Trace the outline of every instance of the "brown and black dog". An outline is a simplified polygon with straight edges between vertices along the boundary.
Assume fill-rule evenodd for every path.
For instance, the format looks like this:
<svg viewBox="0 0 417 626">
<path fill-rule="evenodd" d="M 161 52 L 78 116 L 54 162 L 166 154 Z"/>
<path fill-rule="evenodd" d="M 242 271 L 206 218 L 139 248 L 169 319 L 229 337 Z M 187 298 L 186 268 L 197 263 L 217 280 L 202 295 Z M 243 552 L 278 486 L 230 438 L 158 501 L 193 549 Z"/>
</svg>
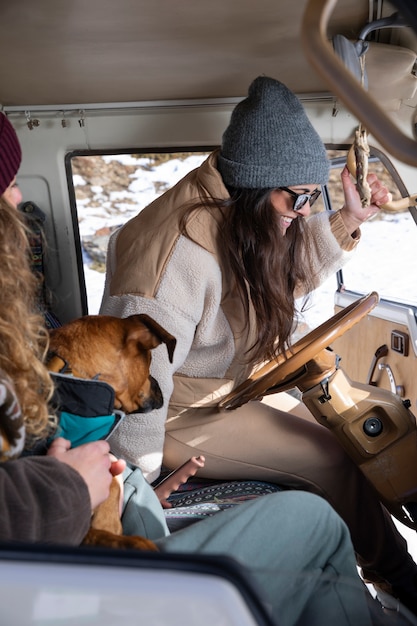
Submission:
<svg viewBox="0 0 417 626">
<path fill-rule="evenodd" d="M 124 318 L 101 315 L 84 316 L 50 331 L 50 352 L 47 364 L 48 369 L 53 372 L 70 373 L 79 378 L 103 380 L 113 387 L 115 394 L 115 408 L 126 412 L 147 412 L 161 407 L 164 401 L 158 382 L 150 375 L 151 350 L 165 342 L 171 363 L 177 340 L 146 314 L 140 314 Z M 156 546 L 150 541 L 141 537 L 123 536 L 119 513 L 120 487 L 117 479 L 113 479 L 109 498 L 94 511 L 91 527 L 83 543 L 89 545 L 102 545 L 110 547 L 118 547 L 155 550 Z M 198 461 L 195 469 L 190 468 L 189 477 L 201 466 Z"/>
</svg>

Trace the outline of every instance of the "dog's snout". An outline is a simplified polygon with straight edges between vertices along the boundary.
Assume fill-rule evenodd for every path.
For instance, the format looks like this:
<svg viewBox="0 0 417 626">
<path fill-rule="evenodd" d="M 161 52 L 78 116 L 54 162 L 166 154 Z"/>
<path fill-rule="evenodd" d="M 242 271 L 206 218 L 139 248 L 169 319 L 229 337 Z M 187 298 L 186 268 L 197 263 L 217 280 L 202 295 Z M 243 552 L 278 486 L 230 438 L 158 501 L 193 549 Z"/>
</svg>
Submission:
<svg viewBox="0 0 417 626">
<path fill-rule="evenodd" d="M 152 376 L 149 377 L 150 385 L 150 393 L 148 397 L 142 400 L 140 407 L 140 412 L 149 412 L 153 410 L 161 408 L 163 405 L 163 397 L 162 392 L 158 383 Z"/>
<path fill-rule="evenodd" d="M 163 403 L 163 397 L 162 392 L 158 383 L 151 375 L 150 377 L 152 394 L 153 398 L 154 405 L 153 407 L 154 409 L 158 409 L 162 407 Z"/>
</svg>

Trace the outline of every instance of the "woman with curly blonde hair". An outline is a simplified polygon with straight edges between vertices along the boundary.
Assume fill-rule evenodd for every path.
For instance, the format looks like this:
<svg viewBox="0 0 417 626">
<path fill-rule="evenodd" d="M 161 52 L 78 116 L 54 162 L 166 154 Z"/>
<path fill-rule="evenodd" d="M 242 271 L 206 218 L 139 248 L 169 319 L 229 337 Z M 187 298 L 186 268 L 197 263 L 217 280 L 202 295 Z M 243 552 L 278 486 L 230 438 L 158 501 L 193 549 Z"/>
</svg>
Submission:
<svg viewBox="0 0 417 626">
<path fill-rule="evenodd" d="M 25 420 L 27 441 L 28 446 L 35 438 L 48 436 L 54 421 L 49 417 L 47 404 L 52 394 L 53 384 L 48 371 L 42 362 L 48 345 L 48 334 L 43 325 L 43 319 L 36 311 L 37 279 L 31 269 L 28 254 L 29 247 L 26 229 L 22 215 L 15 209 L 22 198 L 14 177 L 11 183 L 0 198 L 0 266 L 2 270 L 0 274 L 0 292 L 2 296 L 0 303 L 0 367 L 13 381 Z"/>
<path fill-rule="evenodd" d="M 109 456 L 109 444 L 104 441 L 95 441 L 70 450 L 70 441 L 59 437 L 54 440 L 45 456 L 20 456 L 25 446 L 30 449 L 36 439 L 47 436 L 54 422 L 49 418 L 48 403 L 53 391 L 53 383 L 43 362 L 43 358 L 48 347 L 48 334 L 41 315 L 37 313 L 36 302 L 39 282 L 30 269 L 29 244 L 25 223 L 17 208 L 22 198 L 15 179 L 21 162 L 21 149 L 15 130 L 6 116 L 0 112 L 0 368 L 0 541 L 38 541 L 79 545 L 89 528 L 92 510 L 108 497 L 112 476 L 123 472 L 126 463 Z"/>
</svg>

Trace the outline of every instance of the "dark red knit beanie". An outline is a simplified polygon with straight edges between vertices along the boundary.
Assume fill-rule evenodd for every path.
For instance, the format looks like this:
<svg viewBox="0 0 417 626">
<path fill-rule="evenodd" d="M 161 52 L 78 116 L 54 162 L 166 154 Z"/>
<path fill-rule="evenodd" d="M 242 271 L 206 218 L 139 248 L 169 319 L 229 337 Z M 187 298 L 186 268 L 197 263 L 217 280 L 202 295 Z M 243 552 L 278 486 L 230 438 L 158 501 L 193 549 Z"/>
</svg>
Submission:
<svg viewBox="0 0 417 626">
<path fill-rule="evenodd" d="M 20 144 L 15 131 L 5 114 L 0 113 L 0 195 L 1 197 L 15 177 L 19 169 L 22 157 Z"/>
</svg>

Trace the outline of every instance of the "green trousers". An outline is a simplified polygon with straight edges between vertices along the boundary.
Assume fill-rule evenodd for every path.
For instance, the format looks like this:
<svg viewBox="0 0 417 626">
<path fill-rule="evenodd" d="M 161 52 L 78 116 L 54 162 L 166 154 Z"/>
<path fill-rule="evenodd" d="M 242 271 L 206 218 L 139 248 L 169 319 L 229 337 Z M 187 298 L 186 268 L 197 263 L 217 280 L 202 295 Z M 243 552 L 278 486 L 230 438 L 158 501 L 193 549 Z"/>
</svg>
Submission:
<svg viewBox="0 0 417 626">
<path fill-rule="evenodd" d="M 155 541 L 162 552 L 227 555 L 242 564 L 253 578 L 275 621 L 282 626 L 324 626 L 328 624 L 340 626 L 371 626 L 371 620 L 366 597 L 367 591 L 357 572 L 355 556 L 347 527 L 326 501 L 318 496 L 303 491 L 284 491 L 260 497 L 224 511 L 170 534 L 165 522 L 162 508 L 155 494 L 139 470 L 129 471 L 125 484 L 125 506 L 122 519 L 125 533 L 143 535 Z"/>
</svg>

